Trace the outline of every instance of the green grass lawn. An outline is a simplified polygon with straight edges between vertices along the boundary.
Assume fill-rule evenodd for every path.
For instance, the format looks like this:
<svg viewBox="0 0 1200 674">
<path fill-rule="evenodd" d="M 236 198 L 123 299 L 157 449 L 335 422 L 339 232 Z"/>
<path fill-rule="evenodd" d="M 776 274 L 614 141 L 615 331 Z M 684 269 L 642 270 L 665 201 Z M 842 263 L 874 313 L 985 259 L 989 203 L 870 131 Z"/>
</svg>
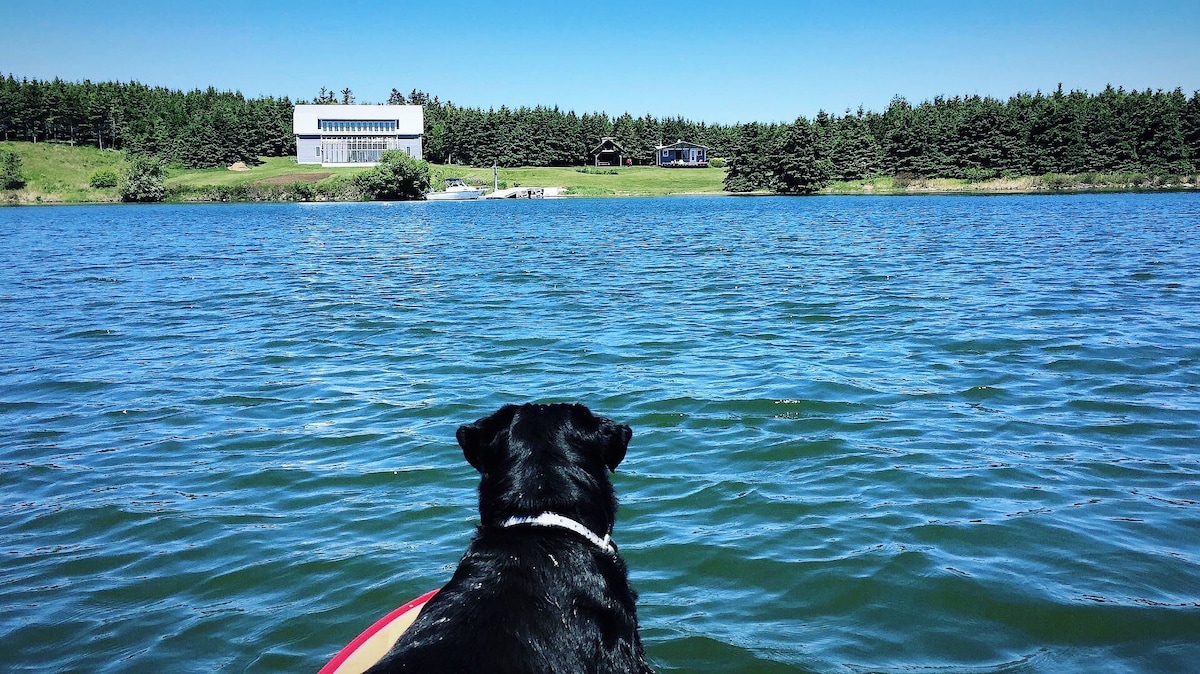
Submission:
<svg viewBox="0 0 1200 674">
<path fill-rule="evenodd" d="M 353 175 L 367 169 L 363 168 L 332 168 L 311 164 L 298 164 L 294 157 L 261 157 L 262 164 L 248 167 L 246 171 L 236 171 L 223 167 L 207 169 L 173 169 L 169 171 L 166 183 L 168 187 L 232 186 L 266 180 L 273 180 L 293 176 L 312 176 L 316 174 L 327 174 L 331 177 L 339 175 Z"/>
<path fill-rule="evenodd" d="M 573 195 L 607 196 L 628 195 L 713 194 L 722 192 L 723 169 L 663 169 L 656 167 L 589 168 L 587 172 L 581 172 L 575 167 L 523 167 L 498 169 L 500 183 L 507 186 L 564 187 Z M 168 187 L 197 188 L 205 186 L 231 186 L 262 181 L 283 182 L 290 177 L 328 175 L 324 180 L 338 176 L 354 176 L 367 168 L 333 168 L 307 164 L 297 164 L 294 158 L 264 158 L 262 165 L 250 167 L 248 171 L 232 171 L 226 168 L 195 170 L 172 170 L 166 182 Z M 435 189 L 441 189 L 446 177 L 456 177 L 491 188 L 493 181 L 492 168 L 431 164 L 431 171 Z"/>
<path fill-rule="evenodd" d="M 572 195 L 611 196 L 626 195 L 714 194 L 722 192 L 723 169 L 663 169 L 656 167 L 591 168 L 582 173 L 575 167 L 522 167 L 498 169 L 500 182 L 506 186 L 565 187 Z M 297 164 L 294 158 L 262 158 L 264 163 L 244 171 L 233 171 L 223 168 L 196 170 L 172 170 L 166 182 L 168 187 L 195 188 L 206 186 L 231 186 L 268 180 L 282 182 L 293 176 L 328 174 L 327 179 L 338 176 L 353 176 L 367 168 L 337 168 Z M 432 164 L 431 169 L 435 189 L 442 188 L 444 178 L 456 177 L 491 188 L 493 181 L 492 168 Z"/>
<path fill-rule="evenodd" d="M 56 202 L 73 203 L 116 201 L 120 199 L 116 188 L 97 189 L 89 187 L 89 180 L 94 173 L 102 169 L 110 169 L 122 174 L 126 164 L 124 154 L 120 152 L 52 143 L 0 142 L 0 149 L 18 154 L 22 162 L 22 174 L 28 184 L 23 189 L 9 192 L 11 200 L 23 203 L 52 203 Z"/>
<path fill-rule="evenodd" d="M 587 172 L 581 172 L 578 167 L 527 167 L 498 169 L 499 180 L 509 186 L 565 187 L 571 195 L 601 196 L 642 196 L 684 194 L 720 194 L 723 190 L 724 169 L 709 168 L 699 169 L 668 169 L 646 166 L 606 168 L 587 167 Z M 479 182 L 490 187 L 493 181 L 491 168 L 478 168 L 434 165 L 434 177 L 460 177 L 472 182 Z"/>
</svg>

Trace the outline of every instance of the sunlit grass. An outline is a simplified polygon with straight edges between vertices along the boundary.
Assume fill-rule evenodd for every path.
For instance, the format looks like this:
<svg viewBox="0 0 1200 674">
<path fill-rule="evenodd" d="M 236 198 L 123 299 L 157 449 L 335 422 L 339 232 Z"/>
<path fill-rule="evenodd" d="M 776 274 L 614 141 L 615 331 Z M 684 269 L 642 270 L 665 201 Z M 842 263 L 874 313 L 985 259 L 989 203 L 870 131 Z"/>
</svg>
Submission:
<svg viewBox="0 0 1200 674">
<path fill-rule="evenodd" d="M 28 184 L 22 189 L 5 193 L 23 203 L 74 203 L 118 200 L 117 188 L 96 189 L 89 186 L 89 180 L 94 173 L 102 169 L 109 169 L 121 173 L 126 165 L 124 154 L 120 152 L 53 143 L 0 142 L 0 149 L 18 154 L 22 163 L 22 174 Z"/>
<path fill-rule="evenodd" d="M 204 169 L 171 169 L 165 184 L 169 187 L 232 186 L 295 175 L 327 174 L 327 176 L 346 175 L 353 175 L 368 169 L 360 167 L 340 167 L 336 168 L 324 167 L 318 164 L 297 164 L 295 157 L 261 157 L 262 164 L 247 167 L 245 171 L 236 171 L 223 167 Z"/>
</svg>

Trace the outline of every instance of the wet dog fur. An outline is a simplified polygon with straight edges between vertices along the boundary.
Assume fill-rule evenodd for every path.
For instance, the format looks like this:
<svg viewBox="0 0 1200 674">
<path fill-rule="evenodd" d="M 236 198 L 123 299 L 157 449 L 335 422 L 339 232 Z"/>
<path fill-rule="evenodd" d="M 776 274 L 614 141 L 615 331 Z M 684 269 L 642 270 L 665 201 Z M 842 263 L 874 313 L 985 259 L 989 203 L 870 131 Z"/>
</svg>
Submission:
<svg viewBox="0 0 1200 674">
<path fill-rule="evenodd" d="M 426 605 L 415 622 L 371 672 L 622 673 L 652 671 L 646 661 L 638 631 L 635 594 L 628 581 L 626 565 L 619 555 L 602 549 L 578 533 L 562 528 L 525 525 L 503 527 L 508 518 L 553 513 L 574 519 L 601 537 L 612 532 L 618 503 L 608 475 L 623 461 L 632 432 L 629 427 L 592 414 L 584 405 L 542 405 L 505 406 L 494 414 L 459 428 L 456 437 L 468 462 L 480 472 L 479 498 L 480 526 L 451 580 Z"/>
</svg>

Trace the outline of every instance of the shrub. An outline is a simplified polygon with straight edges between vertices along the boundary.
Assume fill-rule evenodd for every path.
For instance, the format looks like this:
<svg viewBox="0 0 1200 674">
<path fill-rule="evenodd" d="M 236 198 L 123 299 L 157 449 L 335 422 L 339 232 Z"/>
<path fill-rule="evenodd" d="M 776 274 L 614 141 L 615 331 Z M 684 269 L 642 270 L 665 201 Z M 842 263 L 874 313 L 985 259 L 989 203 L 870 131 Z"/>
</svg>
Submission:
<svg viewBox="0 0 1200 674">
<path fill-rule="evenodd" d="M 110 188 L 117 187 L 120 183 L 120 176 L 117 171 L 110 169 L 101 169 L 90 175 L 89 184 L 92 188 Z"/>
<path fill-rule="evenodd" d="M 388 150 L 382 154 L 380 163 L 373 170 L 355 175 L 354 183 L 364 197 L 375 200 L 412 200 L 423 199 L 430 185 L 430 168 L 428 163 L 422 160 L 413 158 L 403 152 L 396 150 Z"/>
<path fill-rule="evenodd" d="M 983 182 L 995 178 L 997 173 L 994 169 L 980 168 L 968 168 L 963 173 L 965 179 L 970 183 L 974 183 Z"/>
<path fill-rule="evenodd" d="M 130 163 L 120 187 L 120 195 L 122 200 L 128 202 L 155 202 L 162 201 L 166 192 L 164 182 L 165 170 L 158 160 L 146 157 L 136 156 Z"/>
<path fill-rule="evenodd" d="M 290 196 L 292 200 L 299 201 L 311 201 L 315 199 L 317 194 L 317 190 L 313 183 L 305 182 L 297 182 L 289 185 Z"/>
<path fill-rule="evenodd" d="M 316 186 L 318 200 L 327 201 L 354 201 L 363 199 L 364 197 L 355 180 L 349 176 L 342 174 L 320 181 Z"/>
<path fill-rule="evenodd" d="M 1068 188 L 1071 184 L 1071 180 L 1070 176 L 1061 174 L 1048 173 L 1041 176 L 1037 182 L 1043 186 L 1051 190 L 1062 190 Z"/>
<path fill-rule="evenodd" d="M 22 159 L 14 152 L 7 152 L 0 150 L 0 187 L 7 190 L 12 190 L 19 189 L 25 186 L 26 182 L 22 174 Z"/>
</svg>

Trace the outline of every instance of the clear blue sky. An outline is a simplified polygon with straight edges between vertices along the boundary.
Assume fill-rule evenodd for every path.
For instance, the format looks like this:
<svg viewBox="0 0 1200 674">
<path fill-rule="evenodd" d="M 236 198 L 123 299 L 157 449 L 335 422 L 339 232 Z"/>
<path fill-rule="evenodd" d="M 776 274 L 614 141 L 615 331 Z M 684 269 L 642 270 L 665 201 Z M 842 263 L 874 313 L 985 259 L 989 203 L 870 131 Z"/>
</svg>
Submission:
<svg viewBox="0 0 1200 674">
<path fill-rule="evenodd" d="M 685 0 L 510 2 L 356 2 L 352 1 L 232 2 L 27 2 L 4 0 L 0 12 L 0 72 L 29 77 L 129 81 L 185 89 L 212 86 L 246 94 L 312 99 L 322 87 L 353 90 L 359 102 L 384 102 L 393 86 L 406 93 L 415 87 L 468 107 L 556 105 L 565 110 L 679 116 L 712 123 L 788 121 L 824 110 L 836 112 L 860 106 L 881 111 L 896 94 L 917 102 L 938 95 L 979 94 L 1006 98 L 1014 93 L 1063 87 L 1099 91 L 1108 83 L 1130 89 L 1200 89 L 1200 0 L 938 2 L 810 1 L 717 2 Z"/>
</svg>

